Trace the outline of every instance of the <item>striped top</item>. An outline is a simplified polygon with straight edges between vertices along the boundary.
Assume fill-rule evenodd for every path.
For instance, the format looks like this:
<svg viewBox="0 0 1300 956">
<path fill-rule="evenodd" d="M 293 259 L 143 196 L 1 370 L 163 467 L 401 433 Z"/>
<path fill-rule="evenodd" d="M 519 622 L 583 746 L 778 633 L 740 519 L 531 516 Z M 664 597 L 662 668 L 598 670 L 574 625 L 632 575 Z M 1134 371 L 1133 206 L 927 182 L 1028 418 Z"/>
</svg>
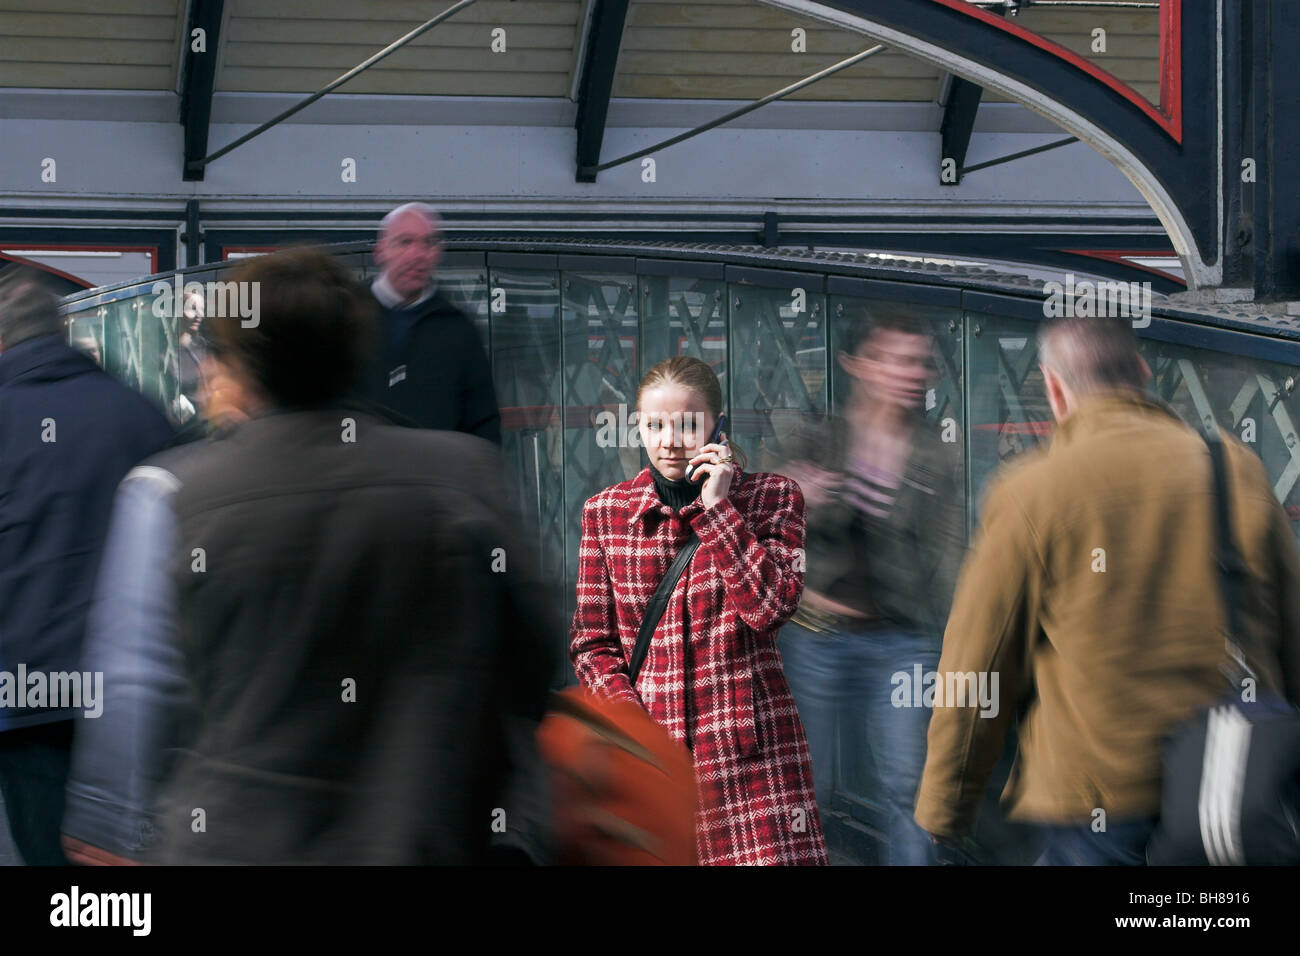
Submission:
<svg viewBox="0 0 1300 956">
<path fill-rule="evenodd" d="M 871 464 L 852 454 L 848 459 L 848 468 L 845 475 L 843 496 L 845 500 L 858 510 L 877 519 L 883 519 L 887 517 L 895 499 L 901 480 L 900 474 Z"/>
</svg>

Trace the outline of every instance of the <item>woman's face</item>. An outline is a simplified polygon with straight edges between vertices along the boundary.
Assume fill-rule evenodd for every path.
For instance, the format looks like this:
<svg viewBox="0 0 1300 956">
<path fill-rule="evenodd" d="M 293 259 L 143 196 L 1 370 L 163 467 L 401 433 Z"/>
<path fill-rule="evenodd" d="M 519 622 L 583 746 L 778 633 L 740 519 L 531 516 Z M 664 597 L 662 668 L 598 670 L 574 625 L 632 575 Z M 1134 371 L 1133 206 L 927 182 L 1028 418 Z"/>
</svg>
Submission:
<svg viewBox="0 0 1300 956">
<path fill-rule="evenodd" d="M 183 328 L 190 333 L 197 333 L 204 317 L 205 303 L 203 297 L 193 294 L 185 298 L 184 311 L 184 321 Z"/>
<path fill-rule="evenodd" d="M 643 392 L 638 414 L 638 430 L 651 462 L 658 471 L 669 479 L 683 478 L 689 461 L 706 442 L 715 424 L 715 418 L 703 397 L 699 393 L 675 383 L 667 382 Z"/>
</svg>

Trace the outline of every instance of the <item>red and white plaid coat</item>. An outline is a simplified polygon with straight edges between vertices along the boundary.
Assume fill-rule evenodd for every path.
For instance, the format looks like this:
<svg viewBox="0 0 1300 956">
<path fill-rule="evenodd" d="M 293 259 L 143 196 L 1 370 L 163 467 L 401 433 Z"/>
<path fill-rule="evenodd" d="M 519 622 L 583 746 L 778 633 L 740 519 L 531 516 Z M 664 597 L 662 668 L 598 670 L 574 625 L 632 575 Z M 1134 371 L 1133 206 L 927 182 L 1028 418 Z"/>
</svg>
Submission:
<svg viewBox="0 0 1300 956">
<path fill-rule="evenodd" d="M 827 854 L 815 800 L 806 738 L 782 669 L 776 633 L 798 607 L 803 587 L 804 501 L 796 482 L 776 474 L 735 472 L 728 497 L 706 511 L 698 499 L 677 513 L 659 501 L 649 466 L 634 478 L 608 488 L 587 500 L 582 513 L 576 611 L 571 630 L 570 655 L 580 682 L 596 694 L 639 702 L 670 736 L 691 749 L 699 794 L 696 840 L 700 864 L 827 864 Z M 658 584 L 693 528 L 701 542 L 667 603 L 634 688 L 629 684 L 629 664 L 642 618 Z"/>
</svg>

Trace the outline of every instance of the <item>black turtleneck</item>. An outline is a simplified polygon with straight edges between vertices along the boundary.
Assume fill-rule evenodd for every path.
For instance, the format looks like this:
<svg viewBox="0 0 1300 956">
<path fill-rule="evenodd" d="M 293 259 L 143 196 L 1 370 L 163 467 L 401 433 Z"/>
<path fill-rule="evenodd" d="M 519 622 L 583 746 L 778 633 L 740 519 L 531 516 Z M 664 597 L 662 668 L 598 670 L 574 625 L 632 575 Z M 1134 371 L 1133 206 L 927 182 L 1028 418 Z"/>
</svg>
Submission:
<svg viewBox="0 0 1300 956">
<path fill-rule="evenodd" d="M 684 478 L 674 480 L 666 478 L 650 463 L 652 475 L 657 493 L 661 502 L 678 511 L 699 497 L 702 489 L 703 479 L 697 482 L 688 480 Z"/>
</svg>

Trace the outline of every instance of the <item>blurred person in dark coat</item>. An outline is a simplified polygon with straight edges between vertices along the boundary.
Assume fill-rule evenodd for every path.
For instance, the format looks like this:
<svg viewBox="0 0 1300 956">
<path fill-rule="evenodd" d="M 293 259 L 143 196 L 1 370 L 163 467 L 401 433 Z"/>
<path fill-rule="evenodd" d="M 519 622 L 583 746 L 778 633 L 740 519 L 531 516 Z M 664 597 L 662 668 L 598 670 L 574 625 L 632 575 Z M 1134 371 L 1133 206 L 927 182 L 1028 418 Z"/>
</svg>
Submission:
<svg viewBox="0 0 1300 956">
<path fill-rule="evenodd" d="M 374 402 L 422 427 L 466 432 L 501 444 L 501 423 L 488 355 L 470 318 L 438 286 L 436 270 L 443 250 L 441 221 L 434 208 L 422 203 L 407 203 L 392 210 L 382 221 L 373 256 L 382 272 L 366 290 L 377 309 L 380 333 L 367 354 L 357 391 L 358 397 Z"/>
<path fill-rule="evenodd" d="M 174 473 L 176 464 L 199 452 L 249 418 L 246 410 L 257 403 L 238 378 L 205 350 L 196 398 L 197 414 L 178 431 L 172 446 L 133 467 L 118 487 L 86 629 L 81 668 L 104 675 L 103 712 L 98 719 L 82 723 L 73 748 L 62 827 L 64 851 L 71 862 L 84 865 L 127 865 L 143 862 L 157 852 L 156 810 L 160 790 L 196 720 L 193 697 L 177 638 L 176 599 L 171 570 L 178 549 L 172 500 L 178 485 Z"/>
<path fill-rule="evenodd" d="M 892 865 L 927 865 L 937 861 L 929 838 L 911 817 L 924 763 L 929 709 L 899 705 L 900 682 L 934 670 L 963 548 L 963 500 L 958 480 L 959 458 L 925 414 L 925 394 L 934 374 L 934 341 L 926 325 L 906 312 L 878 308 L 849 315 L 837 360 L 850 386 L 843 412 L 804 427 L 793 437 L 788 463 L 778 469 L 799 484 L 808 508 L 807 576 L 800 606 L 781 634 L 781 652 L 790 686 L 809 739 L 818 803 L 831 806 L 837 753 L 869 754 L 874 798 L 882 805 L 887 843 L 882 862 Z"/>
<path fill-rule="evenodd" d="M 163 414 L 139 394 L 113 379 L 93 359 L 64 341 L 57 301 L 32 272 L 14 269 L 0 276 L 0 675 L 68 674 L 78 670 L 92 588 L 107 530 L 113 494 L 120 480 L 135 463 L 165 446 L 173 434 Z M 12 838 L 22 859 L 30 865 L 59 865 L 66 862 L 60 849 L 59 828 L 74 720 L 84 712 L 49 698 L 43 706 L 26 706 L 0 693 L 0 783 Z"/>
<path fill-rule="evenodd" d="M 139 651 L 108 615 L 104 641 L 149 662 L 150 694 L 134 694 L 152 777 L 159 780 L 166 750 L 178 751 L 159 798 L 128 791 L 130 782 L 88 754 L 76 780 L 85 796 L 67 835 L 113 854 L 178 863 L 467 863 L 486 861 L 493 830 L 513 825 L 498 813 L 509 767 L 504 728 L 515 716 L 536 719 L 543 709 L 555 644 L 531 557 L 504 502 L 502 462 L 493 444 L 468 435 L 400 427 L 351 406 L 344 397 L 366 345 L 368 314 L 344 267 L 322 253 L 298 251 L 248 261 L 231 272 L 231 281 L 260 282 L 261 312 L 254 327 L 212 318 L 209 343 L 228 380 L 239 385 L 241 412 L 225 436 L 166 462 L 157 482 L 125 482 L 122 489 L 167 548 L 136 555 L 168 570 L 162 600 L 175 602 L 175 628 L 149 627 L 151 649 Z M 132 814 L 133 825 L 116 829 L 90 809 L 97 787 Z M 194 721 L 184 733 L 159 728 L 159 715 L 171 713 Z"/>
</svg>

